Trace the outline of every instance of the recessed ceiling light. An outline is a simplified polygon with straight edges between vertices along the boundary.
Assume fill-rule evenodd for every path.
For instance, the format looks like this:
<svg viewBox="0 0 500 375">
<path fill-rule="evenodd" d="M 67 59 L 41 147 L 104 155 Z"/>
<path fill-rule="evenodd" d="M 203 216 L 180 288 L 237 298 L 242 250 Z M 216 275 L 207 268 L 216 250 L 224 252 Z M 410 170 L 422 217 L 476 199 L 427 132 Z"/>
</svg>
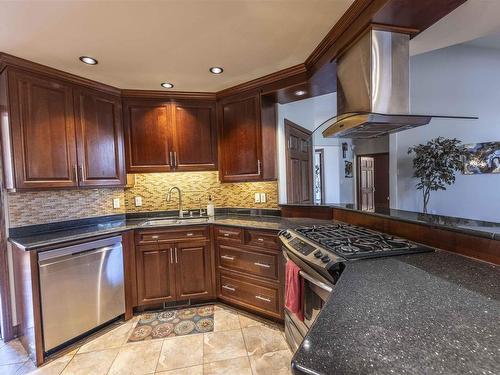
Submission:
<svg viewBox="0 0 500 375">
<path fill-rule="evenodd" d="M 163 82 L 162 84 L 161 82 L 161 86 L 164 88 L 165 88 L 169 89 L 174 87 L 175 86 L 171 83 L 167 82 Z"/>
<path fill-rule="evenodd" d="M 300 96 L 302 96 L 306 94 L 307 92 L 303 90 L 297 90 L 296 92 L 295 90 L 295 95 Z"/>
<path fill-rule="evenodd" d="M 90 65 L 94 65 L 98 64 L 98 61 L 95 59 L 91 57 L 87 56 L 81 56 L 80 55 L 79 60 L 86 64 Z"/>
<path fill-rule="evenodd" d="M 221 74 L 223 72 L 223 68 L 219 67 L 212 67 L 208 70 L 212 73 L 215 74 Z"/>
</svg>

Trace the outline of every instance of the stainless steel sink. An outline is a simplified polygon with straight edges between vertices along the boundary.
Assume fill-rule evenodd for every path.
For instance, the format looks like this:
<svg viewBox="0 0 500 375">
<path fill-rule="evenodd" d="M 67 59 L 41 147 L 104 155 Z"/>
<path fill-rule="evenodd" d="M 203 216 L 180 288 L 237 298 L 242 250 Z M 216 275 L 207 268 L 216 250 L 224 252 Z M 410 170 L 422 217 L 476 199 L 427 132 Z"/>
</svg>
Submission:
<svg viewBox="0 0 500 375">
<path fill-rule="evenodd" d="M 182 225 L 187 225 L 192 224 L 205 223 L 209 222 L 209 217 L 196 217 L 192 218 L 188 217 L 186 218 L 157 218 L 149 220 L 141 224 L 141 226 L 159 226 Z"/>
</svg>

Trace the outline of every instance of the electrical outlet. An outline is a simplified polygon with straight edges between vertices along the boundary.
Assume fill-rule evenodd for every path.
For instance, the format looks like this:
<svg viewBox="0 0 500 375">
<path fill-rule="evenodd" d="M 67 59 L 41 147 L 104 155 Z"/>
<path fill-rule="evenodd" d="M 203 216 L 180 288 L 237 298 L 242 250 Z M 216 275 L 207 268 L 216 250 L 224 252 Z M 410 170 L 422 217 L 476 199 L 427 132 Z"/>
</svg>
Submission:
<svg viewBox="0 0 500 375">
<path fill-rule="evenodd" d="M 140 196 L 135 196 L 134 200 L 135 202 L 135 206 L 138 207 L 142 206 L 142 197 Z"/>
<path fill-rule="evenodd" d="M 120 208 L 120 199 L 118 198 L 114 198 L 113 201 L 113 208 L 115 209 Z"/>
<path fill-rule="evenodd" d="M 255 193 L 254 198 L 255 196 L 255 203 L 260 203 L 261 201 L 261 197 L 260 193 Z"/>
<path fill-rule="evenodd" d="M 260 201 L 261 203 L 265 203 L 266 201 L 266 193 L 260 193 Z"/>
</svg>

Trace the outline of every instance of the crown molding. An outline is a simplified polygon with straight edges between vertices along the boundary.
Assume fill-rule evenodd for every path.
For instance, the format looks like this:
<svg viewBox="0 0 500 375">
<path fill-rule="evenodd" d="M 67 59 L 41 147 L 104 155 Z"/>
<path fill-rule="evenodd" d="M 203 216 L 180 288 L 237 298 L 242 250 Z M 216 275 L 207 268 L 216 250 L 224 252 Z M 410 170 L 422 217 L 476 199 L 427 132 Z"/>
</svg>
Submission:
<svg viewBox="0 0 500 375">
<path fill-rule="evenodd" d="M 176 91 L 148 90 L 122 89 L 121 94 L 122 98 L 127 99 L 148 99 L 182 100 L 180 99 L 189 100 L 197 100 L 216 101 L 216 93 L 212 92 L 198 92 Z"/>
<path fill-rule="evenodd" d="M 307 70 L 304 64 L 302 63 L 258 78 L 217 92 L 217 99 L 218 99 L 237 94 L 250 91 L 259 91 L 264 92 L 269 91 L 280 82 L 284 85 L 288 86 L 302 82 L 307 80 Z"/>
<path fill-rule="evenodd" d="M 66 81 L 70 83 L 83 86 L 113 95 L 120 95 L 120 89 L 103 83 L 79 76 L 57 69 L 21 58 L 6 53 L 0 52 L 0 72 L 9 67 L 36 73 L 44 75 L 52 78 Z"/>
</svg>

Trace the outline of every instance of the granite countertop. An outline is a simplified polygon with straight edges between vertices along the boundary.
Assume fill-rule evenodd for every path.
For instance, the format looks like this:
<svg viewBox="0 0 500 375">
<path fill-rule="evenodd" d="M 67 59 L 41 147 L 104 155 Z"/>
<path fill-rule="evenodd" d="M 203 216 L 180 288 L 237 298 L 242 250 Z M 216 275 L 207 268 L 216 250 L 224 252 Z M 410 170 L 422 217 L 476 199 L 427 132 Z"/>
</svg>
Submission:
<svg viewBox="0 0 500 375">
<path fill-rule="evenodd" d="M 417 212 L 394 209 L 383 207 L 376 207 L 374 211 L 365 211 L 361 210 L 354 204 L 326 204 L 284 204 L 279 206 L 286 207 L 286 206 L 313 207 L 325 207 L 341 209 L 359 212 L 365 214 L 394 219 L 407 222 L 427 225 L 432 227 L 441 228 L 491 239 L 500 240 L 500 223 L 471 219 L 430 214 L 425 214 Z"/>
<path fill-rule="evenodd" d="M 127 218 L 123 215 L 117 215 L 89 220 L 68 222 L 66 226 L 62 223 L 37 226 L 33 230 L 20 228 L 14 230 L 8 240 L 24 250 L 37 250 L 50 247 L 70 241 L 81 240 L 98 236 L 117 234 L 130 230 L 139 229 L 169 228 L 176 226 L 217 224 L 228 226 L 232 226 L 274 230 L 291 229 L 299 226 L 331 223 L 331 221 L 305 218 L 283 218 L 279 216 L 256 215 L 226 214 L 216 215 L 214 219 L 204 223 L 186 223 L 155 227 L 141 225 L 146 221 L 155 217 L 146 215 L 141 217 L 137 215 Z"/>
<path fill-rule="evenodd" d="M 500 267 L 443 251 L 428 253 L 348 262 L 329 299 L 300 347 L 293 357 L 292 364 L 295 374 L 500 374 Z"/>
</svg>

